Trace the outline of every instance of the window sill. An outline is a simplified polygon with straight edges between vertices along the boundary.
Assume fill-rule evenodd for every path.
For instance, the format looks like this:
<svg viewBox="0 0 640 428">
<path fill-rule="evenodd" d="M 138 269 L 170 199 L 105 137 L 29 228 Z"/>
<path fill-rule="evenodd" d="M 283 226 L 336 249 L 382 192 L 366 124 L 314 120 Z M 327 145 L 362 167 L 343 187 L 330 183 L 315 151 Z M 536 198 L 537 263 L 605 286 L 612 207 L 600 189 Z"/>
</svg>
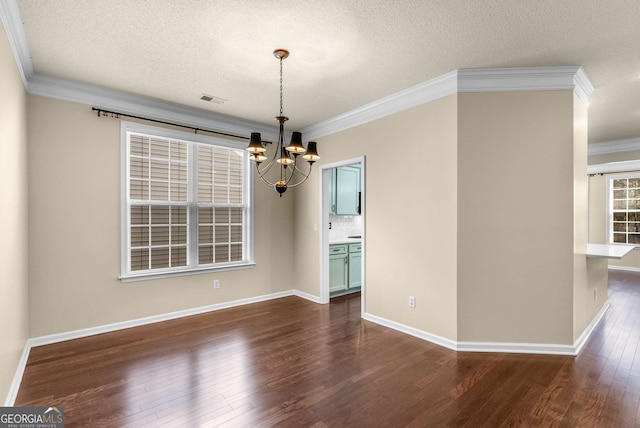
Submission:
<svg viewBox="0 0 640 428">
<path fill-rule="evenodd" d="M 120 281 L 124 283 L 151 280 L 200 274 L 223 271 L 246 269 L 251 268 L 255 266 L 255 262 L 248 262 L 240 264 L 211 267 L 169 271 L 155 272 L 148 272 L 137 274 L 133 274 L 123 275 L 119 277 Z"/>
</svg>

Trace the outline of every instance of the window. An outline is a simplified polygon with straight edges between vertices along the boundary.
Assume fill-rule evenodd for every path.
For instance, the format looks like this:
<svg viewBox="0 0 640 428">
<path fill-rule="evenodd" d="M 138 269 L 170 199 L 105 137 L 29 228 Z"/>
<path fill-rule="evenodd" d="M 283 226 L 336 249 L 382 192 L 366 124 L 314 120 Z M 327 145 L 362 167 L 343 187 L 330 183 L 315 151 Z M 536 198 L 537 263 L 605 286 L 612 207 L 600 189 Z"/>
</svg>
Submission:
<svg viewBox="0 0 640 428">
<path fill-rule="evenodd" d="M 616 176 L 611 176 L 608 181 L 609 205 L 609 219 L 608 223 L 609 235 L 609 242 L 616 244 L 631 244 L 636 245 L 640 244 L 640 174 L 636 175 Z"/>
<path fill-rule="evenodd" d="M 241 267 L 253 264 L 251 238 L 252 213 L 250 207 L 250 172 L 247 152 L 239 145 L 229 141 L 123 122 L 123 235 L 122 280 L 145 278 Z"/>
</svg>

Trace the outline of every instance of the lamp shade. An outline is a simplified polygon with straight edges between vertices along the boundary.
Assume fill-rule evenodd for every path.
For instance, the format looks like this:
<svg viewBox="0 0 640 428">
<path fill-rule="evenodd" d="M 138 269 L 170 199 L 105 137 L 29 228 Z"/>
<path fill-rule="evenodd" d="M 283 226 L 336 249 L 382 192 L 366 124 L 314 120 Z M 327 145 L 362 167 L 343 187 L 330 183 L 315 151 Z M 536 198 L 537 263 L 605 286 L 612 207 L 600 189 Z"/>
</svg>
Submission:
<svg viewBox="0 0 640 428">
<path fill-rule="evenodd" d="M 307 149 L 303 157 L 306 160 L 311 164 L 316 161 L 320 159 L 320 157 L 317 152 L 317 143 L 315 142 L 310 141 L 308 144 Z"/>
<path fill-rule="evenodd" d="M 262 143 L 261 138 L 261 134 L 257 132 L 252 132 L 251 134 L 249 146 L 245 149 L 250 152 L 254 154 L 258 153 L 262 153 L 266 151 L 266 149 Z"/>
<path fill-rule="evenodd" d="M 286 165 L 284 166 L 294 164 L 294 159 L 292 159 L 288 152 L 284 149 L 286 148 L 281 148 L 281 150 L 280 157 L 275 161 L 279 164 Z"/>
<path fill-rule="evenodd" d="M 286 150 L 292 153 L 296 154 L 300 154 L 305 152 L 305 149 L 302 143 L 302 139 L 301 134 L 300 132 L 293 132 L 292 135 L 290 143 L 287 147 L 286 145 Z"/>
</svg>

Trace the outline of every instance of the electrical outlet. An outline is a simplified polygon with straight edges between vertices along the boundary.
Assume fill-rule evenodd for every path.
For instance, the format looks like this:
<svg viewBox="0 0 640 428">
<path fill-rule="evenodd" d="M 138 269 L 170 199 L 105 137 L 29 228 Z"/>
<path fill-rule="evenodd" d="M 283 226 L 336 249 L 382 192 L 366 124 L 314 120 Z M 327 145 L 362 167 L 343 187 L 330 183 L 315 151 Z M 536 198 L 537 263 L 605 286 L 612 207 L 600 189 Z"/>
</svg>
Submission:
<svg viewBox="0 0 640 428">
<path fill-rule="evenodd" d="M 220 281 L 217 279 L 215 279 L 213 283 L 214 290 L 215 289 L 219 289 L 220 287 Z"/>
<path fill-rule="evenodd" d="M 596 300 L 598 299 L 598 292 L 597 288 L 595 288 L 593 294 L 593 299 Z"/>
<path fill-rule="evenodd" d="M 409 307 L 411 308 L 415 308 L 416 303 L 415 301 L 415 297 L 413 296 L 409 296 Z"/>
</svg>

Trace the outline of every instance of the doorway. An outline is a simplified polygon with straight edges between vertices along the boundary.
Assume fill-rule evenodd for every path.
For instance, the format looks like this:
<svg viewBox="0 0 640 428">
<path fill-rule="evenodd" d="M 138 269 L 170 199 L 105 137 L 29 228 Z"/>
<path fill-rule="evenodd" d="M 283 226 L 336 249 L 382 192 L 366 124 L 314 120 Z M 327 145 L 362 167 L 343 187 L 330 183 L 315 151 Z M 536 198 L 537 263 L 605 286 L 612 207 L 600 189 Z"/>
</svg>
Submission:
<svg viewBox="0 0 640 428">
<path fill-rule="evenodd" d="M 361 300 L 361 313 L 365 314 L 366 289 L 365 278 L 366 202 L 366 166 L 364 156 L 323 165 L 321 167 L 321 201 L 320 205 L 322 230 L 321 237 L 321 274 L 320 297 L 321 303 L 329 303 L 331 298 L 359 292 Z"/>
</svg>

